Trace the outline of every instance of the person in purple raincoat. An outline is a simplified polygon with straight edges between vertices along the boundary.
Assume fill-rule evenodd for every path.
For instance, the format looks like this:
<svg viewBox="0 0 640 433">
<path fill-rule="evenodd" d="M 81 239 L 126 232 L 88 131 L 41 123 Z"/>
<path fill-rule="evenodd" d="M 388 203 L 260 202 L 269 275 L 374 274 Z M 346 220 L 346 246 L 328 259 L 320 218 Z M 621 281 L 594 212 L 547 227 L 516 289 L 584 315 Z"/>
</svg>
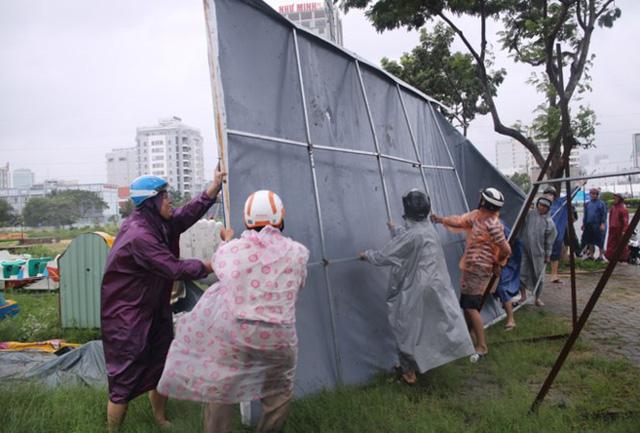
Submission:
<svg viewBox="0 0 640 433">
<path fill-rule="evenodd" d="M 131 197 L 137 208 L 124 222 L 109 254 L 102 283 L 101 298 L 101 330 L 108 378 L 109 398 L 107 409 L 107 424 L 110 432 L 116 432 L 123 420 L 130 400 L 147 391 L 156 422 L 162 426 L 169 425 L 165 415 L 166 398 L 157 393 L 155 389 L 163 370 L 167 354 L 173 337 L 172 314 L 170 306 L 170 294 L 173 281 L 203 278 L 212 272 L 211 263 L 198 260 L 179 260 L 178 243 L 179 235 L 200 219 L 214 203 L 226 174 L 217 169 L 215 174 L 214 181 L 207 189 L 184 206 L 174 210 L 167 192 L 168 182 L 156 176 L 142 176 L 133 181 L 131 188 Z"/>
</svg>

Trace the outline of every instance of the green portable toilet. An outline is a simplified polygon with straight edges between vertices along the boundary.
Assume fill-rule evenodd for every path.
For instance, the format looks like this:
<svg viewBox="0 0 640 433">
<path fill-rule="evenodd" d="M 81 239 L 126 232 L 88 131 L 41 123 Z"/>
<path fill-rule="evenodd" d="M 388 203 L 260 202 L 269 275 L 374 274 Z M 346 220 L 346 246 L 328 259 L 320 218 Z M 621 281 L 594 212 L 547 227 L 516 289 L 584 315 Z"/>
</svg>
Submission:
<svg viewBox="0 0 640 433">
<path fill-rule="evenodd" d="M 108 254 L 114 238 L 106 233 L 94 232 L 80 235 L 73 240 L 65 251 L 58 259 L 58 265 L 60 277 L 60 312 L 62 328 L 100 328 L 100 295 L 101 283 Z"/>
</svg>

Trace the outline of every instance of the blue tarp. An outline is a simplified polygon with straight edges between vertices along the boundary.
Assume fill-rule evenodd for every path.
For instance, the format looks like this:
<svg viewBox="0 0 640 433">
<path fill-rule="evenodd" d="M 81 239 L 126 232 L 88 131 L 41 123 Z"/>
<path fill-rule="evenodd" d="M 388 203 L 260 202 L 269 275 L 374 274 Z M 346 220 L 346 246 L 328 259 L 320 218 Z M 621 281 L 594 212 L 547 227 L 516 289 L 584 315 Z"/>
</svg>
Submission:
<svg viewBox="0 0 640 433">
<path fill-rule="evenodd" d="M 564 240 L 566 231 L 568 224 L 567 206 L 566 205 L 567 199 L 566 195 L 559 198 L 554 201 L 550 210 L 552 218 L 556 227 L 557 235 L 553 245 L 552 254 L 553 258 L 559 258 Z M 572 204 L 579 203 L 576 198 L 580 196 L 584 197 L 586 193 L 577 187 L 572 191 Z"/>
<path fill-rule="evenodd" d="M 520 269 L 521 265 L 522 249 L 520 240 L 516 239 L 512 247 L 512 253 L 506 265 L 502 270 L 497 288 L 496 293 L 502 303 L 506 302 L 518 294 L 520 283 Z M 501 221 L 504 226 L 505 237 L 508 237 L 511 231 L 510 227 L 503 221 Z"/>
<path fill-rule="evenodd" d="M 572 203 L 577 204 L 583 203 L 589 199 L 588 195 L 582 190 L 578 190 L 574 195 L 572 201 Z"/>
</svg>

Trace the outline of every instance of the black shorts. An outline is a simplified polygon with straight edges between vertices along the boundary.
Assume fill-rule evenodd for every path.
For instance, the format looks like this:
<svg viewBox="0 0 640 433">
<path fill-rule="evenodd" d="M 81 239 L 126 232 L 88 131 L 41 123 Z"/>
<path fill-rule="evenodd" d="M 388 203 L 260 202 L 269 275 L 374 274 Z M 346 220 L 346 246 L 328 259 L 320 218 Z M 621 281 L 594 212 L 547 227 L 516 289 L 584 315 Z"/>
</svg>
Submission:
<svg viewBox="0 0 640 433">
<path fill-rule="evenodd" d="M 483 295 L 468 295 L 462 294 L 460 297 L 460 305 L 462 309 L 474 309 L 480 312 Z"/>
</svg>

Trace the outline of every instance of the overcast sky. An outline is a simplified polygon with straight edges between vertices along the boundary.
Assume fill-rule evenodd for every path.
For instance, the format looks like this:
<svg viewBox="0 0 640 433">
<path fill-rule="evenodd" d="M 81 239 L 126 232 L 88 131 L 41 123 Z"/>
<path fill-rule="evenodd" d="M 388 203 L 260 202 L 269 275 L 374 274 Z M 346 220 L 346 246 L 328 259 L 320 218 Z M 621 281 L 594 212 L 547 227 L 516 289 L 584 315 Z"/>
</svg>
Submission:
<svg viewBox="0 0 640 433">
<path fill-rule="evenodd" d="M 215 162 L 211 98 L 202 0 L 159 0 L 149 1 L 111 0 L 1 0 L 0 5 L 0 115 L 0 165 L 9 162 L 12 168 L 32 168 L 38 182 L 48 177 L 97 183 L 106 181 L 105 153 L 113 148 L 133 146 L 136 126 L 153 125 L 160 118 L 176 115 L 203 132 L 205 146 L 205 177 L 210 178 Z M 609 154 L 610 161 L 629 162 L 631 150 L 631 133 L 640 131 L 640 82 L 637 77 L 640 61 L 636 44 L 639 39 L 640 2 L 633 0 L 617 0 L 624 13 L 613 29 L 596 30 L 592 51 L 597 55 L 592 73 L 594 91 L 583 101 L 596 110 L 600 124 L 597 130 L 596 152 Z M 377 34 L 359 11 L 352 11 L 343 18 L 345 47 L 376 64 L 382 56 L 396 59 L 417 44 L 418 35 L 401 30 Z M 499 55 L 496 66 L 508 68 L 508 76 L 499 91 L 498 106 L 505 123 L 530 120 L 540 97 L 525 83 L 530 71 Z M 495 141 L 502 138 L 493 132 L 490 118 L 482 118 L 473 122 L 469 137 L 492 161 Z M 464 27 L 466 31 L 474 30 L 470 20 Z"/>
</svg>

